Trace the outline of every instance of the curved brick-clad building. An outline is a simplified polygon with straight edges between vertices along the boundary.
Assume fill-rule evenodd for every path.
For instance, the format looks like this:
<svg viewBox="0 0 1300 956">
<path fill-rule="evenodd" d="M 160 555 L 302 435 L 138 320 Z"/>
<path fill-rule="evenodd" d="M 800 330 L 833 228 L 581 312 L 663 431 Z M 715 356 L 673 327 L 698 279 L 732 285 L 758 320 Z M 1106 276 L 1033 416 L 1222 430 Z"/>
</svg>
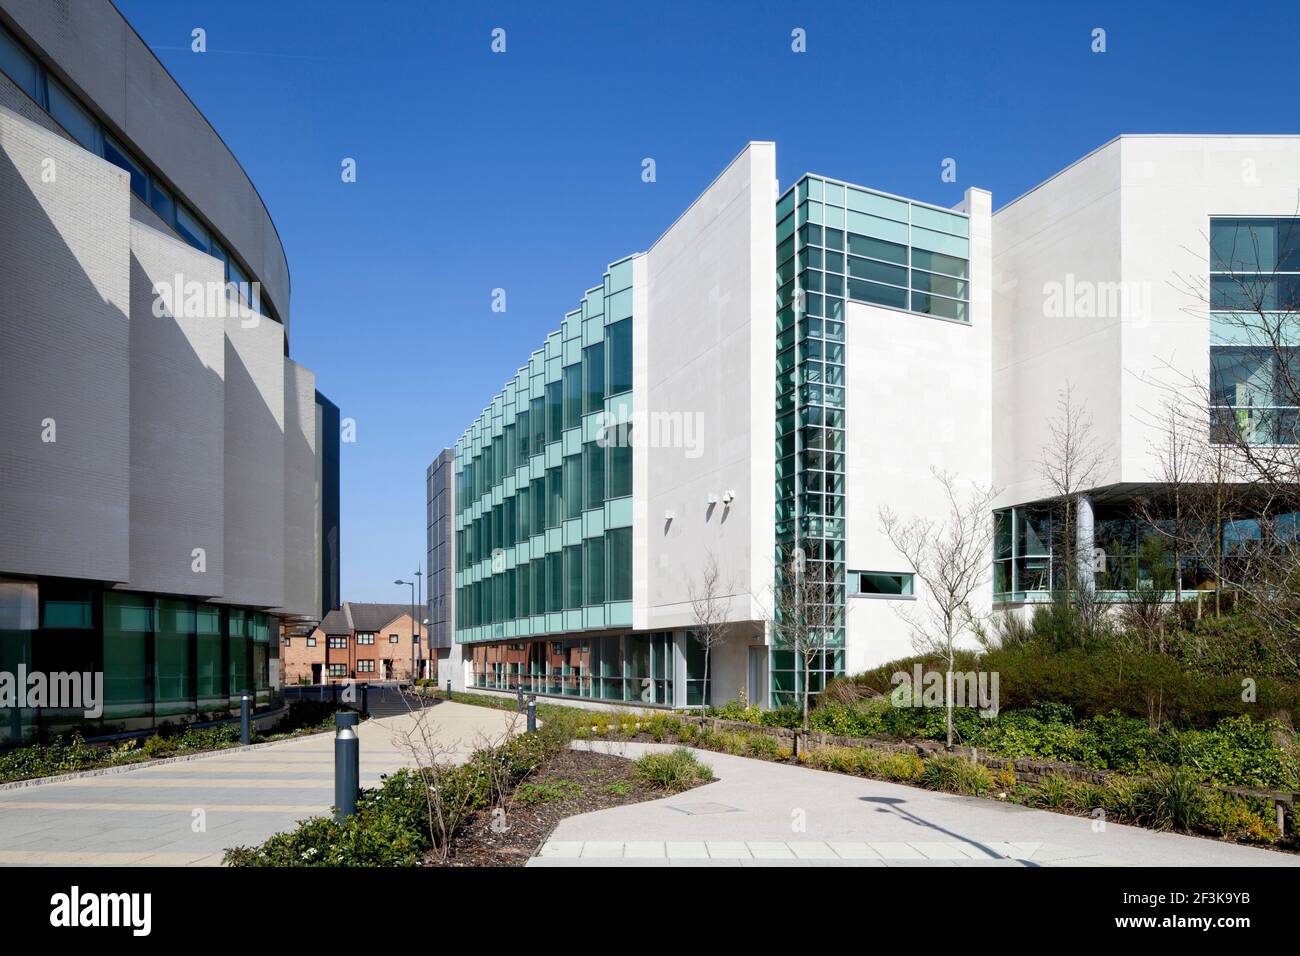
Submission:
<svg viewBox="0 0 1300 956">
<path fill-rule="evenodd" d="M 0 713 L 0 745 L 81 725 L 86 733 L 106 733 L 228 711 L 246 691 L 267 704 L 277 696 L 279 626 L 312 624 L 338 603 L 338 410 L 317 392 L 314 373 L 290 358 L 290 268 L 271 216 L 237 158 L 109 0 L 0 0 L 0 350 L 0 672 L 103 672 L 103 715 L 88 720 L 81 711 L 9 706 Z"/>
</svg>

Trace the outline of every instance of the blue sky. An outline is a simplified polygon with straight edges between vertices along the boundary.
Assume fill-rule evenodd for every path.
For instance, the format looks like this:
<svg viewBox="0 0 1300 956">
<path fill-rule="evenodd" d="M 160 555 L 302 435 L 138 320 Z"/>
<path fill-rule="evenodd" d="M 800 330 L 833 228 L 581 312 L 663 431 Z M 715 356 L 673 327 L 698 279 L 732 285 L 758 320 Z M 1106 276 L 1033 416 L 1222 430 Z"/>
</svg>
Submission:
<svg viewBox="0 0 1300 956">
<path fill-rule="evenodd" d="M 287 251 L 292 277 L 291 355 L 317 372 L 319 388 L 357 423 L 357 443 L 342 446 L 343 593 L 350 600 L 408 601 L 408 589 L 393 586 L 425 560 L 424 471 L 439 449 L 451 443 L 613 260 L 647 247 L 750 139 L 775 140 L 782 186 L 809 170 L 935 203 L 954 205 L 968 185 L 991 189 L 996 208 L 1120 132 L 1298 132 L 1293 49 L 1300 13 L 1295 4 L 1256 4 L 1240 19 L 1220 3 L 981 3 L 855 2 L 509 3 L 115 0 L 233 150 L 268 204 Z M 206 29 L 208 53 L 189 51 L 194 27 Z M 506 53 L 490 52 L 491 30 L 506 29 Z M 806 29 L 807 53 L 791 52 L 791 30 Z M 341 182 L 340 162 L 357 160 L 357 183 Z M 506 289 L 507 313 L 491 312 L 491 291 Z M 940 181 L 941 162 L 957 161 L 957 183 Z M 1091 32 L 1106 29 L 1106 53 L 1092 53 Z M 645 156 L 656 160 L 656 183 L 640 180 Z"/>
</svg>

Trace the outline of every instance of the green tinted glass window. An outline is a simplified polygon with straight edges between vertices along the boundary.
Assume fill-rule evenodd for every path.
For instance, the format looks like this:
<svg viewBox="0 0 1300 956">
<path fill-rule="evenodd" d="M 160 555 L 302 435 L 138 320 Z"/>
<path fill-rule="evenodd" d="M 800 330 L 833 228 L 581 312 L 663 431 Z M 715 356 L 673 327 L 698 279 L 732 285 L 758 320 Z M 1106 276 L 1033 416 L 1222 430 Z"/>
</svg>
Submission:
<svg viewBox="0 0 1300 956">
<path fill-rule="evenodd" d="M 604 407 L 605 389 L 605 349 L 602 341 L 584 349 L 582 370 L 583 384 L 583 412 L 588 414 L 602 411 Z"/>
<path fill-rule="evenodd" d="M 607 449 L 608 457 L 607 461 L 608 467 L 606 478 L 607 498 L 618 498 L 632 495 L 632 476 L 633 450 L 630 424 L 622 424 L 610 432 L 612 436 Z"/>
<path fill-rule="evenodd" d="M 606 557 L 608 565 L 608 601 L 621 601 L 630 600 L 632 596 L 632 528 L 619 528 L 606 531 Z"/>
<path fill-rule="evenodd" d="M 546 442 L 555 442 L 560 440 L 563 426 L 562 382 L 555 382 L 545 385 L 546 421 Z"/>
<path fill-rule="evenodd" d="M 606 341 L 609 351 L 608 393 L 612 396 L 631 391 L 632 387 L 632 319 L 625 319 L 606 327 Z"/>
<path fill-rule="evenodd" d="M 585 578 L 585 604 L 590 606 L 602 604 L 605 599 L 605 539 L 602 537 L 588 538 L 583 545 L 586 559 Z"/>
<path fill-rule="evenodd" d="M 588 509 L 600 508 L 605 497 L 605 475 L 606 451 L 596 442 L 584 444 L 583 451 L 584 473 L 584 507 Z"/>
<path fill-rule="evenodd" d="M 581 423 L 582 405 L 582 384 L 581 365 L 571 365 L 564 368 L 562 373 L 563 397 L 563 425 L 565 429 L 577 427 Z"/>
</svg>

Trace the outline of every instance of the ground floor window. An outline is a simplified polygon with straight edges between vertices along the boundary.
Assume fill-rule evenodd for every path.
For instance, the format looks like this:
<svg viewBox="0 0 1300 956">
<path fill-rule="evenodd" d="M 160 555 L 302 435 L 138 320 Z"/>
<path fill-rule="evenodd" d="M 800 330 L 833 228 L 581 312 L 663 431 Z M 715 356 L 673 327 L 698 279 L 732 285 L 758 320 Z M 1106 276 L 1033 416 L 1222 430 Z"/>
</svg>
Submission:
<svg viewBox="0 0 1300 956">
<path fill-rule="evenodd" d="M 777 707 L 791 705 L 800 706 L 803 698 L 805 660 L 802 655 L 793 651 L 773 648 L 770 659 L 771 705 Z M 844 673 L 844 652 L 842 648 L 828 648 L 814 653 L 808 663 L 807 687 L 810 695 L 820 693 L 832 678 Z"/>
<path fill-rule="evenodd" d="M 1292 512 L 1233 516 L 1213 523 L 1184 515 L 1176 520 L 1159 512 L 1153 517 L 1126 502 L 1093 505 L 1091 546 L 1079 542 L 1077 515 L 1072 519 L 1073 529 L 1066 533 L 1060 510 L 1049 506 L 1019 506 L 994 512 L 993 590 L 996 601 L 1020 601 L 1065 589 L 1065 554 L 1073 552 L 1075 566 L 1091 567 L 1092 587 L 1104 598 L 1121 601 L 1146 593 L 1214 591 L 1219 586 L 1216 575 L 1232 580 L 1249 574 L 1249 566 L 1259 553 L 1273 553 L 1300 545 L 1300 513 Z M 1071 589 L 1078 586 L 1078 572 L 1071 579 Z M 1086 547 L 1090 553 L 1081 556 L 1079 548 Z"/>
<path fill-rule="evenodd" d="M 705 673 L 705 656 L 704 649 L 700 642 L 688 634 L 686 644 L 687 673 L 686 700 L 688 706 L 713 705 L 712 694 L 713 674 L 717 666 L 717 656 L 715 652 L 710 652 L 707 679 Z"/>
<path fill-rule="evenodd" d="M 509 692 L 522 688 L 525 693 L 630 703 L 640 706 L 674 706 L 674 659 L 675 635 L 670 632 L 646 633 L 538 640 L 473 645 L 469 650 L 472 686 Z"/>
<path fill-rule="evenodd" d="M 0 708 L 0 747 L 77 731 L 87 737 L 156 727 L 160 723 L 230 716 L 246 692 L 259 703 L 270 703 L 273 693 L 270 681 L 271 662 L 279 657 L 278 621 L 264 612 L 209 604 L 194 600 L 122 591 L 58 579 L 0 579 L 0 671 L 16 675 L 21 666 L 26 672 L 103 674 L 102 716 L 87 719 L 84 708 Z"/>
</svg>

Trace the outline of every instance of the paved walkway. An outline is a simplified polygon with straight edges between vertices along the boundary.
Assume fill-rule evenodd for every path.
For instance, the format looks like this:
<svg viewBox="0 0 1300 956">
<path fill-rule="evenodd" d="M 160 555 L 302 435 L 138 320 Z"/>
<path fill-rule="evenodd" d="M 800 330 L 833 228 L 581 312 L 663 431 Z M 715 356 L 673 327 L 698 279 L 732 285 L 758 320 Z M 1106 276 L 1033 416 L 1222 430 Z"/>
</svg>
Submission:
<svg viewBox="0 0 1300 956">
<path fill-rule="evenodd" d="M 328 813 L 333 803 L 333 733 L 288 741 L 246 751 L 227 753 L 54 783 L 0 791 L 0 865 L 219 865 L 224 848 L 258 843 L 309 816 Z M 516 717 L 514 713 L 444 701 L 423 710 L 431 738 L 448 751 L 443 759 L 462 760 L 486 740 L 499 740 Z M 362 787 L 377 786 L 381 776 L 414 763 L 399 734 L 419 732 L 416 720 L 410 715 L 368 720 L 360 726 Z"/>
<path fill-rule="evenodd" d="M 1120 866 L 1147 865 L 1300 866 L 1300 856 L 1109 823 L 1099 833 L 1090 819 L 793 766 L 699 751 L 700 760 L 711 766 L 717 781 L 674 797 L 583 814 L 561 821 L 529 866 L 633 865 L 767 865 Z M 672 749 L 666 745 L 601 742 L 583 746 L 634 758 L 649 751 Z"/>
</svg>

